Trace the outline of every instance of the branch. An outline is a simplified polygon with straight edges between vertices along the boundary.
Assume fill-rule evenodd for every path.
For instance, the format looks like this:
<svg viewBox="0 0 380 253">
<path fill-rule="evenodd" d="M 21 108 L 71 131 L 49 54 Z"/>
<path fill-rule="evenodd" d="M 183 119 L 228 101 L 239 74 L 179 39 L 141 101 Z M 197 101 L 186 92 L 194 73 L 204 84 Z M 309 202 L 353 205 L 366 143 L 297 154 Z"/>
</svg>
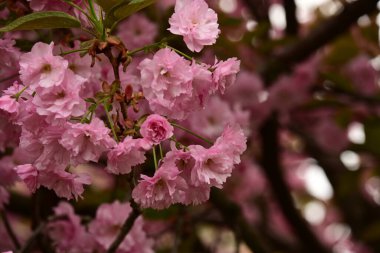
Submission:
<svg viewBox="0 0 380 253">
<path fill-rule="evenodd" d="M 340 13 L 326 20 L 320 25 L 309 33 L 307 36 L 292 44 L 286 47 L 278 54 L 273 57 L 264 68 L 261 74 L 269 87 L 279 76 L 281 74 L 296 64 L 306 59 L 318 50 L 346 31 L 350 26 L 356 22 L 358 18 L 366 14 L 373 13 L 376 9 L 378 0 L 358 0 L 351 3 L 345 5 L 345 6 Z"/>
<path fill-rule="evenodd" d="M 134 223 L 139 216 L 140 216 L 141 212 L 136 204 L 132 199 L 130 202 L 130 204 L 132 208 L 132 212 L 123 225 L 120 231 L 120 232 L 115 240 L 107 251 L 107 253 L 115 253 L 120 245 L 123 241 L 132 228 Z"/>
<path fill-rule="evenodd" d="M 331 251 L 326 249 L 316 237 L 309 225 L 304 219 L 296 208 L 288 186 L 285 181 L 282 169 L 280 163 L 280 151 L 278 131 L 279 129 L 279 125 L 276 114 L 273 114 L 264 124 L 260 130 L 262 154 L 261 164 L 264 172 L 271 186 L 273 194 L 279 205 L 284 215 L 288 221 L 303 247 L 305 252 L 316 253 L 326 253 Z"/>
<path fill-rule="evenodd" d="M 244 241 L 251 250 L 256 253 L 267 253 L 272 252 L 267 249 L 261 244 L 262 239 L 258 235 L 250 226 L 248 222 L 243 218 L 243 215 L 239 206 L 231 201 L 219 190 L 213 188 L 211 191 L 211 195 L 210 200 L 216 208 L 222 215 L 225 221 L 235 233 L 240 238 Z"/>
<path fill-rule="evenodd" d="M 0 213 L 6 230 L 12 241 L 14 245 L 17 250 L 20 249 L 21 246 L 15 233 L 14 232 L 10 223 L 7 215 L 5 211 L 3 210 L 2 209 Z"/>
<path fill-rule="evenodd" d="M 348 171 L 337 155 L 327 153 L 321 149 L 311 137 L 300 129 L 294 126 L 289 126 L 289 129 L 301 137 L 304 143 L 306 152 L 316 159 L 318 163 L 323 169 L 334 190 L 334 201 L 341 211 L 345 222 L 349 225 L 355 238 L 358 239 L 362 239 L 362 232 L 372 224 L 379 222 L 379 207 L 368 202 L 362 195 L 361 191 L 358 189 L 353 189 L 349 192 L 343 191 L 345 182 L 346 177 L 342 176 L 342 173 L 353 173 Z M 375 248 L 375 252 L 380 251 L 380 243 L 377 241 L 372 243 L 370 246 Z"/>
</svg>

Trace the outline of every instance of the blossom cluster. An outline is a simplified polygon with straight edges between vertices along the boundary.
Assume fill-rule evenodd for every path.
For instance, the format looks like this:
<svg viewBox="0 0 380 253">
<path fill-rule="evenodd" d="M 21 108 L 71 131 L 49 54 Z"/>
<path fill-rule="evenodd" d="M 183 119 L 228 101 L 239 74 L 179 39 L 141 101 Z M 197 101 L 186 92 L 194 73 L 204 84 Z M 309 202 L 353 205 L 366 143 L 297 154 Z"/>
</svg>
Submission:
<svg viewBox="0 0 380 253">
<path fill-rule="evenodd" d="M 246 138 L 240 126 L 233 122 L 224 122 L 224 131 L 209 148 L 199 145 L 182 146 L 174 135 L 174 126 L 180 121 L 203 110 L 212 96 L 217 93 L 223 94 L 227 88 L 233 84 L 240 67 L 240 61 L 234 58 L 223 61 L 216 60 L 214 66 L 181 56 L 179 51 L 169 46 L 158 50 L 151 58 L 134 58 L 125 73 L 121 73 L 120 86 L 115 85 L 112 67 L 105 58 L 91 67 L 91 56 L 80 57 L 78 53 L 62 54 L 64 50 L 68 51 L 73 49 L 59 44 L 37 42 L 29 52 L 21 54 L 14 46 L 14 41 L 10 39 L 0 40 L 2 56 L 15 62 L 11 67 L 19 66 L 19 79 L 3 91 L 0 101 L 1 116 L 6 124 L 2 127 L 5 133 L 2 148 L 13 148 L 13 176 L 24 182 L 32 193 L 40 187 L 51 189 L 60 197 L 69 199 L 82 197 L 85 185 L 91 185 L 91 175 L 76 172 L 75 167 L 89 163 L 98 163 L 106 158 L 105 171 L 115 175 L 132 173 L 136 166 L 145 164 L 152 151 L 156 157 L 156 148 L 161 150 L 154 174 L 142 175 L 131 195 L 141 207 L 161 209 L 176 203 L 189 204 L 198 204 L 208 200 L 211 186 L 221 188 L 231 174 L 234 166 L 240 162 L 240 155 L 246 150 Z M 175 12 L 169 22 L 171 33 L 182 35 L 189 49 L 199 52 L 204 46 L 214 44 L 219 33 L 216 14 L 203 0 L 195 1 L 177 1 Z M 31 6 L 34 10 L 67 8 L 59 0 L 56 4 L 32 0 Z M 127 27 L 135 27 L 131 22 L 139 23 L 142 19 L 149 23 L 143 15 L 139 14 L 121 24 Z M 120 29 L 120 35 L 127 47 L 137 47 L 139 43 L 129 40 Z M 126 102 L 115 98 L 116 94 L 134 100 L 134 108 Z M 7 190 L 0 188 L 3 203 L 7 198 Z M 144 43 L 153 42 L 155 32 L 150 36 Z M 117 88 L 115 93 L 110 92 L 110 86 Z M 161 145 L 168 151 L 164 156 Z M 150 106 L 144 109 L 144 100 Z M 79 48 L 79 43 L 75 42 L 75 47 Z M 134 131 L 125 133 L 128 128 Z"/>
</svg>

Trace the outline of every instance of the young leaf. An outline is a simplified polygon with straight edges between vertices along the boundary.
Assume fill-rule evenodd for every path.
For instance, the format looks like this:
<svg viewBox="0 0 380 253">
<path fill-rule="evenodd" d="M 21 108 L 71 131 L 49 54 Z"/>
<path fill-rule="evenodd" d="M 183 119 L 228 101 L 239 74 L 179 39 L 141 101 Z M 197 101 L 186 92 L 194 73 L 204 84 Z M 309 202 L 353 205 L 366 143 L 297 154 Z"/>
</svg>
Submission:
<svg viewBox="0 0 380 253">
<path fill-rule="evenodd" d="M 130 1 L 124 1 L 121 3 L 113 7 L 109 12 L 106 18 L 106 21 L 109 26 L 111 26 L 116 22 L 118 22 L 126 18 L 136 12 L 142 9 L 147 7 L 155 2 L 155 0 L 132 0 Z"/>
<path fill-rule="evenodd" d="M 81 26 L 80 21 L 75 18 L 74 17 L 63 12 L 51 11 L 46 12 L 36 12 L 19 18 L 4 27 L 0 28 L 0 32 L 6 32 L 20 30 L 28 30 L 43 29 L 66 28 L 73 28 Z"/>
</svg>

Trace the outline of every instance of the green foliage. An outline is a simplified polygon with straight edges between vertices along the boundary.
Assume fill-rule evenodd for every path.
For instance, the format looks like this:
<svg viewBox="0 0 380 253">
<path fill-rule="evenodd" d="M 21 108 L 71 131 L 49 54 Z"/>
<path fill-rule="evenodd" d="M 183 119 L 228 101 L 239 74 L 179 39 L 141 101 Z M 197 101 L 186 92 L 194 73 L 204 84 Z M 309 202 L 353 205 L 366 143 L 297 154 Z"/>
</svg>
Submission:
<svg viewBox="0 0 380 253">
<path fill-rule="evenodd" d="M 115 5 L 119 4 L 124 1 L 122 0 L 96 0 L 96 2 L 106 13 L 110 11 Z"/>
<path fill-rule="evenodd" d="M 74 17 L 63 12 L 51 11 L 46 12 L 36 12 L 19 18 L 4 27 L 0 28 L 0 32 L 7 32 L 21 30 L 30 30 L 43 29 L 66 28 L 75 28 L 81 26 L 80 22 Z"/>
<path fill-rule="evenodd" d="M 108 12 L 106 10 L 106 18 L 105 22 L 107 27 L 111 27 L 115 24 L 126 18 L 136 12 L 142 9 L 147 7 L 155 2 L 155 0 L 132 0 L 130 1 L 118 1 L 118 3 L 111 8 Z"/>
</svg>

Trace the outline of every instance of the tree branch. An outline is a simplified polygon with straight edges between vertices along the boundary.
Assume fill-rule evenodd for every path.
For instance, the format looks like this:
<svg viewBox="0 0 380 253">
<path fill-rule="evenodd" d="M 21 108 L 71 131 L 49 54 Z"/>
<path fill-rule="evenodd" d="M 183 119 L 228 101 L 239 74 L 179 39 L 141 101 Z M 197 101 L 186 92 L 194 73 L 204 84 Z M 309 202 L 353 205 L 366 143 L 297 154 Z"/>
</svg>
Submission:
<svg viewBox="0 0 380 253">
<path fill-rule="evenodd" d="M 132 212 L 126 220 L 121 229 L 120 232 L 115 240 L 107 251 L 107 253 L 115 253 L 120 245 L 123 241 L 132 228 L 136 219 L 140 216 L 141 212 L 136 203 L 132 200 L 131 199 L 130 204 L 132 208 Z"/>
<path fill-rule="evenodd" d="M 20 249 L 21 246 L 19 241 L 15 233 L 14 232 L 10 223 L 7 215 L 5 211 L 3 210 L 0 211 L 1 217 L 2 219 L 6 230 L 15 247 L 17 250 Z"/>
<path fill-rule="evenodd" d="M 269 86 L 284 72 L 290 70 L 291 67 L 300 62 L 301 62 L 309 57 L 319 49 L 327 44 L 346 31 L 350 26 L 356 22 L 358 18 L 366 14 L 373 13 L 376 9 L 378 0 L 358 0 L 345 5 L 340 13 L 326 20 L 320 25 L 303 38 L 297 42 L 287 46 L 271 59 L 262 71 L 262 75 L 268 86 Z"/>
<path fill-rule="evenodd" d="M 242 239 L 253 252 L 258 253 L 267 253 L 271 252 L 262 245 L 262 240 L 259 236 L 250 226 L 248 222 L 244 219 L 243 215 L 239 206 L 231 201 L 223 194 L 221 190 L 213 188 L 211 191 L 211 195 L 210 200 L 212 203 L 222 215 L 225 221 L 238 237 Z"/>
</svg>

